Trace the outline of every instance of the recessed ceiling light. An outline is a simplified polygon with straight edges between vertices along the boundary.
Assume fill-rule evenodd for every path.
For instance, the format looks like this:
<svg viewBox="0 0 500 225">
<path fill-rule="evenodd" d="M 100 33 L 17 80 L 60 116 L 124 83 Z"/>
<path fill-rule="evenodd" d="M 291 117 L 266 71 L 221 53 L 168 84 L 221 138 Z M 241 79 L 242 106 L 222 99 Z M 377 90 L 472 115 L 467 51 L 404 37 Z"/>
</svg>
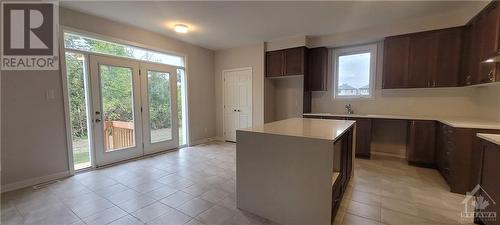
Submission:
<svg viewBox="0 0 500 225">
<path fill-rule="evenodd" d="M 187 28 L 189 27 L 183 24 L 176 24 L 174 28 L 176 32 L 181 33 L 187 33 L 189 29 Z"/>
</svg>

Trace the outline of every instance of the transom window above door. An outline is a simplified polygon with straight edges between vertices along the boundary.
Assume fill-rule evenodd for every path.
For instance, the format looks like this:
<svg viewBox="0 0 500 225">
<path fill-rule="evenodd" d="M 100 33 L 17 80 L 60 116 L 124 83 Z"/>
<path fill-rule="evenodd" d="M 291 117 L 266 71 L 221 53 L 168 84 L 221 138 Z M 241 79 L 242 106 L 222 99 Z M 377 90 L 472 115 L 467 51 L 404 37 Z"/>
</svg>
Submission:
<svg viewBox="0 0 500 225">
<path fill-rule="evenodd" d="M 333 51 L 334 69 L 334 98 L 369 98 L 373 97 L 375 78 L 375 71 L 377 52 L 376 54 L 377 46 L 374 44 L 368 45 L 354 47 L 334 49 Z"/>
<path fill-rule="evenodd" d="M 130 58 L 138 60 L 171 65 L 181 67 L 185 67 L 184 57 L 171 54 L 167 54 L 133 46 L 116 43 L 98 39 L 74 33 L 66 32 L 64 34 L 64 44 L 66 49 L 70 49 L 103 54 L 116 56 Z"/>
</svg>

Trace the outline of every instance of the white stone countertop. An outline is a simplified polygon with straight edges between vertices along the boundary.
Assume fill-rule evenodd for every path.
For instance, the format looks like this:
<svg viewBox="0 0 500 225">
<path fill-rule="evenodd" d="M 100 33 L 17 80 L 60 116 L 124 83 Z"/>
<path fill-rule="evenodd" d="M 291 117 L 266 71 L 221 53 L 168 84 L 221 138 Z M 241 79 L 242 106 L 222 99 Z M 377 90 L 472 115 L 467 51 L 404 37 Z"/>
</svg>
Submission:
<svg viewBox="0 0 500 225">
<path fill-rule="evenodd" d="M 317 116 L 330 116 L 343 117 L 364 118 L 387 119 L 415 120 L 434 120 L 456 128 L 465 128 L 488 129 L 500 129 L 500 122 L 484 120 L 475 119 L 471 118 L 453 117 L 443 117 L 435 116 L 437 117 L 427 116 L 417 116 L 395 115 L 391 115 L 369 114 L 343 114 L 321 113 L 306 113 L 302 115 Z"/>
<path fill-rule="evenodd" d="M 477 133 L 477 137 L 481 138 L 482 139 L 486 140 L 493 143 L 497 145 L 500 145 L 500 134 L 491 134 L 481 133 Z"/>
<path fill-rule="evenodd" d="M 295 118 L 290 118 L 292 119 L 287 119 L 245 129 L 241 129 L 241 131 L 255 132 L 260 133 L 272 134 L 290 136 L 309 138 L 317 139 L 330 140 L 335 141 L 356 122 L 352 121 L 342 120 L 325 120 L 317 119 Z"/>
</svg>

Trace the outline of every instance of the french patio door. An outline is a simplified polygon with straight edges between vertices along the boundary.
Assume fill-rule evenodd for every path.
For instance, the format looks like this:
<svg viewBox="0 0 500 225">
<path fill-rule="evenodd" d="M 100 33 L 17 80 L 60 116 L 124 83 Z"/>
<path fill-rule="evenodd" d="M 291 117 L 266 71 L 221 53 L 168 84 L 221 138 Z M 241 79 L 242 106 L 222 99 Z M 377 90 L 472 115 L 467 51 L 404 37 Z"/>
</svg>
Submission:
<svg viewBox="0 0 500 225">
<path fill-rule="evenodd" d="M 167 66 L 152 64 L 140 63 L 136 61 L 113 57 L 90 55 L 90 72 L 92 103 L 92 115 L 93 125 L 95 166 L 101 166 L 115 162 L 133 158 L 147 154 L 178 147 L 178 138 L 176 102 L 176 70 Z"/>
<path fill-rule="evenodd" d="M 172 149 L 179 146 L 179 133 L 177 99 L 177 68 L 171 66 L 165 65 L 145 63 L 141 63 L 141 79 L 142 103 L 143 113 L 142 111 L 143 124 L 144 150 L 145 154 L 149 154 L 168 149 Z"/>
</svg>

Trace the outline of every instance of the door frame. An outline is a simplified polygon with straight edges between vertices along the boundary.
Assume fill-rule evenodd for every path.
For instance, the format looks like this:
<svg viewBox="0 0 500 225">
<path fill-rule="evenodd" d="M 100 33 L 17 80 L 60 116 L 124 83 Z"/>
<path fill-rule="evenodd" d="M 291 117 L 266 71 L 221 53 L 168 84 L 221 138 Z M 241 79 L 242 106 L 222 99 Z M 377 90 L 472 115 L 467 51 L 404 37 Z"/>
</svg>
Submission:
<svg viewBox="0 0 500 225">
<path fill-rule="evenodd" d="M 185 109 L 187 117 L 182 119 L 186 121 L 186 145 L 179 147 L 191 146 L 193 143 L 190 138 L 191 134 L 190 123 L 190 100 L 189 96 L 190 86 L 189 63 L 189 58 L 187 54 L 170 50 L 163 48 L 141 43 L 118 38 L 92 32 L 68 26 L 60 25 L 59 34 L 59 59 L 61 62 L 60 74 L 62 83 L 64 114 L 66 141 L 68 164 L 68 171 L 71 176 L 76 174 L 74 172 L 91 170 L 96 168 L 94 155 L 91 151 L 91 166 L 87 168 L 76 171 L 74 170 L 73 147 L 72 140 L 70 111 L 67 74 L 65 53 L 67 52 L 79 53 L 83 54 L 88 62 L 90 55 L 105 56 L 110 57 L 123 58 L 123 57 L 86 51 L 70 49 L 66 49 L 64 43 L 64 34 L 68 32 L 77 34 L 92 38 L 95 38 L 119 44 L 123 44 L 141 48 L 152 51 L 180 56 L 184 58 L 184 67 L 174 66 L 176 68 L 184 70 L 186 94 L 185 92 L 186 105 Z M 139 62 L 154 63 L 154 62 L 130 58 L 127 59 Z M 90 71 L 89 65 L 87 62 L 86 69 Z M 91 138 L 90 146 L 94 144 Z M 92 97 L 90 92 L 89 97 L 90 99 Z M 161 65 L 166 65 L 168 64 L 163 64 L 157 63 Z"/>
<path fill-rule="evenodd" d="M 253 67 L 242 67 L 240 68 L 235 68 L 222 70 L 221 74 L 222 76 L 222 105 L 221 109 L 223 110 L 221 111 L 222 117 L 222 129 L 223 133 L 222 136 L 224 141 L 226 141 L 226 130 L 225 126 L 226 122 L 225 113 L 225 77 L 227 72 L 231 72 L 240 71 L 250 70 L 250 95 L 251 99 L 250 103 L 250 115 L 249 115 L 252 122 L 252 127 L 253 125 Z"/>
</svg>

